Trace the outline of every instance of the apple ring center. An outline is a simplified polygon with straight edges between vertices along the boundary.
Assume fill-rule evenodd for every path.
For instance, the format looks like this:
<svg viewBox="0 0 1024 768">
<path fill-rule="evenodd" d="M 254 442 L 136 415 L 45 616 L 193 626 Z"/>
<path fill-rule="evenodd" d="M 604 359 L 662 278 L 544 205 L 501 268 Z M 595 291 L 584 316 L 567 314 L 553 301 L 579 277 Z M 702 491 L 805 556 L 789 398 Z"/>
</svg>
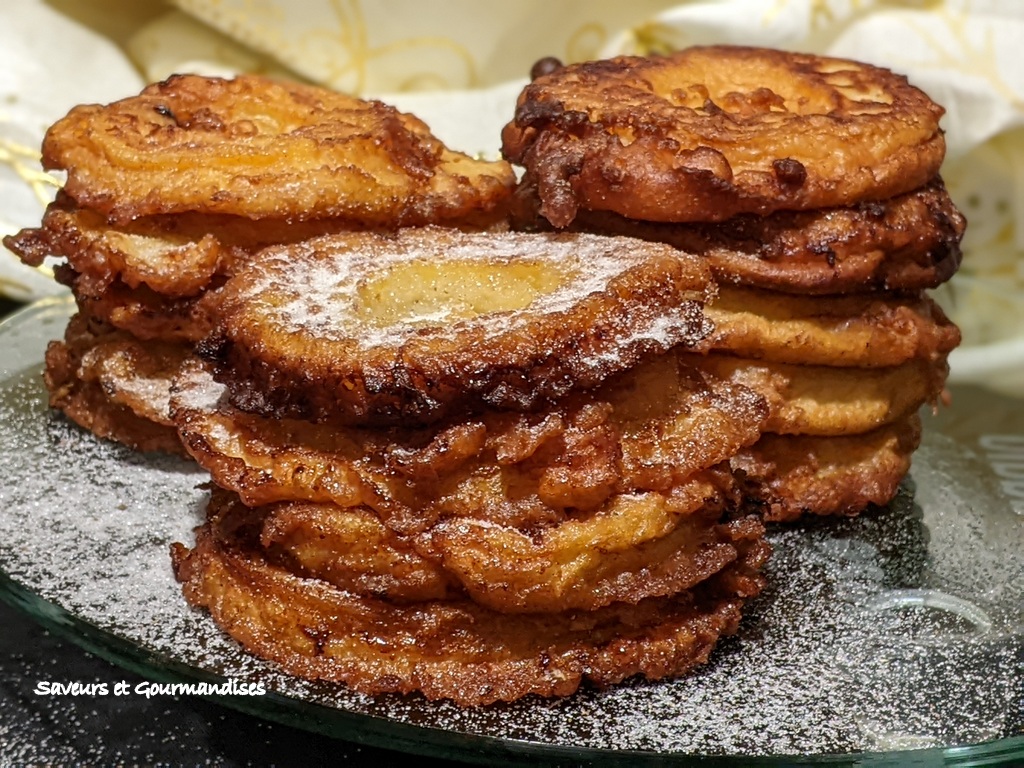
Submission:
<svg viewBox="0 0 1024 768">
<path fill-rule="evenodd" d="M 539 298 L 558 291 L 576 278 L 576 272 L 552 262 L 529 259 L 482 262 L 468 259 L 440 260 L 419 259 L 393 265 L 382 274 L 360 282 L 356 292 L 356 313 L 361 321 L 379 329 L 399 325 L 423 326 L 468 319 L 492 313 L 513 312 L 526 308 Z"/>
</svg>

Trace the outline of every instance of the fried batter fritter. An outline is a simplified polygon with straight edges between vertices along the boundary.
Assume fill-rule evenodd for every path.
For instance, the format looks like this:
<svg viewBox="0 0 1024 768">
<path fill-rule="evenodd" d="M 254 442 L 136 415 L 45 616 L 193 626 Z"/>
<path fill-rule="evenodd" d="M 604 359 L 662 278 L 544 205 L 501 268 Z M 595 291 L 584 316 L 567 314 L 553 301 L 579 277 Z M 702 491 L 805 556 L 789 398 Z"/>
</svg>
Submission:
<svg viewBox="0 0 1024 768">
<path fill-rule="evenodd" d="M 792 295 L 739 287 L 720 287 L 718 297 L 705 307 L 705 314 L 716 327 L 701 345 L 703 349 L 728 352 L 741 357 L 802 365 L 874 368 L 896 366 L 912 360 L 941 361 L 960 341 L 960 332 L 933 300 L 924 295 L 910 296 L 875 293 L 821 297 Z"/>
<path fill-rule="evenodd" d="M 755 445 L 741 450 L 730 462 L 748 497 L 760 503 L 766 521 L 790 521 L 807 514 L 831 515 L 859 513 L 871 504 L 885 505 L 893 499 L 911 464 L 911 456 L 921 441 L 921 424 L 919 416 L 915 413 L 903 419 L 865 434 L 822 437 L 765 434 Z"/>
<path fill-rule="evenodd" d="M 724 520 L 725 494 L 733 487 L 728 470 L 701 473 L 668 494 L 648 493 L 615 496 L 593 513 L 574 513 L 543 529 L 488 522 L 487 512 L 478 508 L 463 517 L 443 519 L 416 535 L 406 536 L 393 531 L 367 507 L 343 507 L 292 501 L 255 509 L 247 518 L 249 524 L 261 526 L 261 541 L 273 561 L 295 572 L 368 596 L 386 596 L 389 600 L 446 599 L 468 596 L 477 603 L 503 613 L 555 613 L 571 610 L 593 610 L 615 602 L 636 603 L 650 597 L 674 594 L 694 586 L 734 561 L 747 540 L 760 537 L 761 528 L 750 519 Z"/>
<path fill-rule="evenodd" d="M 216 493 L 211 501 L 210 520 L 199 531 L 192 551 L 176 544 L 172 551 L 175 569 L 189 603 L 206 608 L 221 627 L 253 652 L 279 663 L 287 672 L 305 677 L 341 681 L 366 694 L 420 691 L 429 699 L 445 698 L 467 706 L 517 699 L 529 694 L 556 696 L 572 694 L 584 681 L 606 686 L 640 674 L 652 680 L 681 674 L 706 661 L 718 637 L 735 631 L 743 601 L 760 593 L 763 582 L 758 572 L 767 555 L 768 545 L 758 536 L 744 541 L 738 560 L 693 589 L 673 596 L 647 599 L 635 605 L 613 604 L 595 611 L 537 615 L 497 613 L 467 600 L 426 601 L 403 605 L 339 590 L 321 579 L 305 578 L 267 561 L 258 541 L 258 531 L 231 519 L 240 508 Z"/>
<path fill-rule="evenodd" d="M 184 349 L 168 347 L 158 350 L 146 349 L 124 334 L 98 329 L 83 316 L 77 315 L 70 321 L 64 340 L 50 342 L 45 355 L 44 380 L 50 394 L 49 404 L 79 425 L 99 436 L 119 442 L 140 451 L 160 451 L 184 455 L 183 446 L 169 418 L 168 396 L 171 379 L 187 355 Z"/>
<path fill-rule="evenodd" d="M 437 228 L 407 229 L 392 236 L 369 233 L 331 236 L 264 251 L 222 288 L 216 332 L 198 351 L 215 364 L 216 377 L 228 384 L 233 404 L 247 412 L 333 423 L 429 423 L 456 409 L 463 412 L 484 407 L 531 411 L 578 389 L 588 388 L 631 366 L 646 354 L 697 343 L 710 330 L 700 311 L 711 290 L 708 268 L 696 257 L 684 257 L 670 247 L 633 240 L 573 234 L 465 233 Z"/>
<path fill-rule="evenodd" d="M 112 284 L 119 283 L 131 288 L 145 286 L 156 293 L 173 298 L 193 296 L 205 289 L 216 275 L 230 273 L 232 264 L 244 252 L 232 242 L 212 236 L 208 218 L 191 214 L 138 220 L 119 228 L 111 227 L 103 216 L 94 211 L 75 207 L 73 202 L 62 193 L 45 211 L 41 227 L 24 230 L 4 241 L 26 264 L 37 265 L 50 256 L 65 258 L 70 268 L 83 284 L 83 292 L 92 296 L 99 296 Z"/>
<path fill-rule="evenodd" d="M 735 541 L 758 535 L 749 520 L 720 524 L 732 484 L 727 473 L 701 473 L 668 493 L 613 495 L 604 506 L 588 514 L 572 514 L 556 525 L 532 530 L 496 524 L 472 515 L 443 519 L 417 539 L 417 550 L 429 559 L 439 558 L 447 572 L 454 573 L 474 602 L 505 613 L 547 613 L 574 610 L 591 611 L 616 602 L 633 604 L 650 597 L 670 595 L 691 588 L 732 562 L 738 555 Z"/>
<path fill-rule="evenodd" d="M 78 348 L 70 341 L 72 352 L 79 357 L 77 377 L 84 382 L 97 384 L 112 402 L 129 408 L 140 417 L 165 426 L 173 426 L 169 411 L 169 394 L 172 380 L 192 353 L 185 347 L 171 344 L 145 344 L 127 334 L 112 332 L 95 339 L 86 349 Z"/>
<path fill-rule="evenodd" d="M 794 365 L 745 359 L 716 353 L 691 362 L 711 378 L 718 378 L 747 388 L 766 398 L 770 413 L 762 431 L 781 434 L 832 436 L 861 434 L 906 417 L 927 403 L 936 404 L 942 392 L 949 369 L 945 359 L 934 362 L 918 359 L 889 368 L 859 368 Z"/>
<path fill-rule="evenodd" d="M 408 540 L 387 528 L 371 509 L 361 506 L 339 507 L 335 505 L 287 502 L 267 507 L 248 508 L 243 506 L 240 499 L 233 497 L 231 515 L 238 520 L 238 525 L 258 526 L 261 544 L 270 561 L 306 578 L 320 579 L 342 590 L 396 602 L 451 599 L 463 596 L 457 580 L 438 564 L 420 555 Z"/>
<path fill-rule="evenodd" d="M 88 277 L 90 295 L 99 295 L 107 286 L 121 284 L 134 289 L 144 286 L 157 294 L 173 299 L 196 296 L 216 280 L 233 274 L 235 264 L 269 245 L 293 242 L 333 232 L 359 228 L 355 224 L 334 219 L 303 221 L 283 221 L 278 219 L 250 220 L 241 217 L 198 213 L 144 217 L 115 227 L 98 212 L 77 206 L 61 192 L 44 214 L 41 227 L 24 230 L 4 241 L 27 264 L 36 266 L 49 256 L 64 257 L 75 273 Z"/>
<path fill-rule="evenodd" d="M 160 452 L 178 455 L 186 455 L 175 430 L 137 415 L 128 407 L 114 403 L 99 385 L 65 377 L 68 369 L 62 360 L 69 354 L 59 341 L 51 342 L 47 355 L 45 381 L 50 394 L 49 401 L 50 407 L 61 411 L 68 419 L 96 436 L 114 441 L 140 452 Z"/>
<path fill-rule="evenodd" d="M 447 222 L 489 211 L 499 212 L 514 184 L 514 175 L 507 163 L 478 160 L 446 148 L 419 119 L 376 101 L 366 101 L 317 87 L 245 75 L 230 80 L 192 75 L 178 75 L 145 88 L 140 94 L 109 105 L 80 105 L 51 127 L 43 139 L 42 158 L 45 169 L 67 171 L 64 191 L 81 206 L 99 212 L 118 225 L 146 216 L 198 211 L 257 219 L 294 220 L 336 218 L 385 227 Z"/>
<path fill-rule="evenodd" d="M 764 216 L 742 214 L 721 222 L 660 223 L 632 220 L 610 212 L 580 210 L 568 229 L 663 242 L 706 259 L 718 283 L 767 289 L 788 293 L 823 295 L 880 291 L 916 291 L 936 287 L 951 278 L 961 263 L 960 245 L 966 221 L 951 200 L 940 178 L 923 187 L 888 200 L 862 203 L 852 207 L 777 212 Z M 529 230 L 550 229 L 551 225 L 541 217 L 535 187 L 527 178 L 517 187 L 513 209 L 514 227 Z"/>
<path fill-rule="evenodd" d="M 223 386 L 215 383 L 207 370 L 193 362 L 185 366 L 173 386 L 171 410 L 187 449 L 220 486 L 236 491 L 251 506 L 298 500 L 375 508 L 391 527 L 409 535 L 422 531 L 442 517 L 485 517 L 489 523 L 523 529 L 544 527 L 564 519 L 565 511 L 598 509 L 613 493 L 666 492 L 758 439 L 767 410 L 763 398 L 742 387 L 706 380 L 698 371 L 680 362 L 675 352 L 649 360 L 590 392 L 578 393 L 539 415 L 485 412 L 476 417 L 459 419 L 426 428 L 337 428 L 295 420 L 273 420 L 240 412 L 228 403 Z"/>
<path fill-rule="evenodd" d="M 118 280 L 95 293 L 88 277 L 74 273 L 66 264 L 54 269 L 58 280 L 69 285 L 74 293 L 80 312 L 145 341 L 185 344 L 191 347 L 208 336 L 212 329 L 217 288 L 211 288 L 198 296 L 172 299 L 156 293 L 145 285 L 133 289 Z"/>
<path fill-rule="evenodd" d="M 133 289 L 145 287 L 155 293 L 173 299 L 193 297 L 232 274 L 240 262 L 250 259 L 264 247 L 298 242 L 333 233 L 365 230 L 367 225 L 360 222 L 334 218 L 309 220 L 269 219 L 252 220 L 243 217 L 196 212 L 142 217 L 120 225 L 112 225 L 97 211 L 79 207 L 62 191 L 44 214 L 41 227 L 25 229 L 3 241 L 27 265 L 37 266 L 50 256 L 63 257 L 82 282 L 87 282 L 85 293 L 95 298 L 111 286 L 123 285 Z M 477 228 L 470 220 L 459 220 L 457 227 L 471 231 Z"/>
<path fill-rule="evenodd" d="M 631 602 L 688 588 L 735 557 L 731 529 L 716 526 L 726 500 L 735 505 L 729 476 L 701 474 L 757 439 L 766 412 L 763 400 L 744 388 L 727 384 L 708 385 L 696 369 L 680 364 L 678 351 L 654 357 L 591 392 L 577 393 L 540 414 L 484 413 L 474 419 L 416 429 L 344 428 L 248 415 L 235 410 L 206 370 L 192 362 L 175 382 L 171 408 L 187 448 L 220 486 L 238 491 L 250 506 L 302 499 L 322 504 L 302 506 L 303 514 L 317 517 L 315 534 L 306 523 L 306 539 L 325 546 L 343 537 L 331 533 L 331 521 L 342 524 L 348 509 L 370 508 L 427 561 L 441 565 L 476 602 L 504 612 L 546 612 L 595 608 L 616 600 Z"/>
<path fill-rule="evenodd" d="M 946 147 L 938 122 L 944 110 L 899 75 L 867 64 L 806 54 L 732 46 L 693 47 L 657 57 L 621 57 L 566 66 L 533 80 L 520 95 L 513 121 L 503 129 L 503 154 L 524 167 L 536 181 L 543 216 L 558 228 L 570 224 L 579 209 L 612 211 L 633 219 L 656 221 L 723 221 L 739 214 L 849 206 L 867 200 L 884 200 L 923 186 L 937 174 Z"/>
</svg>

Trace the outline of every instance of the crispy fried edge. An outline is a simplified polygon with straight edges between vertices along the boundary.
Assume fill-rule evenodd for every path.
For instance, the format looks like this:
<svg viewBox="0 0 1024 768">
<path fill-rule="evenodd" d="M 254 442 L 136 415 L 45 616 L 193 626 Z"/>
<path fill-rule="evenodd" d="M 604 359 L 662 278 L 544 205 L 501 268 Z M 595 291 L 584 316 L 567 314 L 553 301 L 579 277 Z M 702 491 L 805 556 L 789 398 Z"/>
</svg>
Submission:
<svg viewBox="0 0 1024 768">
<path fill-rule="evenodd" d="M 514 118 L 501 133 L 504 157 L 525 167 L 537 179 L 542 215 L 559 228 L 571 223 L 578 209 L 611 210 L 630 218 L 654 221 L 721 221 L 741 213 L 767 214 L 777 210 L 847 206 L 865 200 L 882 200 L 922 186 L 938 172 L 946 147 L 938 121 L 944 111 L 902 76 L 860 62 L 740 46 L 696 46 L 658 57 L 623 57 L 571 65 L 537 78 L 520 93 Z M 719 104 L 739 99 L 736 83 L 721 83 L 728 93 L 704 94 L 704 107 L 695 110 L 678 104 L 695 78 L 701 79 L 704 69 L 715 72 L 756 72 L 742 108 L 771 113 L 772 120 L 759 134 L 748 116 L 726 120 Z M 789 94 L 803 103 L 819 98 L 818 114 L 780 116 L 769 86 L 807 87 L 808 93 Z M 846 92 L 871 86 L 888 96 L 887 114 L 854 106 Z M 832 163 L 832 153 L 818 150 L 832 141 L 844 162 Z"/>
</svg>

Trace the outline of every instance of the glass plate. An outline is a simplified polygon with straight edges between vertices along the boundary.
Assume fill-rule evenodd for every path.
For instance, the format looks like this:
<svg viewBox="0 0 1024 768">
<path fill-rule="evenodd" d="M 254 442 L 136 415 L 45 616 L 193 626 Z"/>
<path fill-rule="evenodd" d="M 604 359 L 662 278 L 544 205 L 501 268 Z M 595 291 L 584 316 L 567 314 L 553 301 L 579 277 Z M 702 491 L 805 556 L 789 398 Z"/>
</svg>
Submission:
<svg viewBox="0 0 1024 768">
<path fill-rule="evenodd" d="M 168 552 L 171 541 L 191 542 L 191 529 L 200 522 L 206 476 L 186 461 L 134 453 L 86 434 L 48 410 L 39 372 L 45 342 L 60 335 L 74 306 L 66 299 L 40 301 L 0 326 L 0 593 L 55 630 L 110 660 L 161 681 L 196 681 L 263 684 L 266 695 L 222 695 L 218 700 L 244 711 L 345 739 L 415 753 L 503 764 L 545 761 L 725 765 L 832 764 L 996 765 L 1024 761 L 1024 615 L 1024 507 L 1013 508 L 1024 495 L 1024 427 L 1015 404 L 989 395 L 979 419 L 963 419 L 964 402 L 930 424 L 910 477 L 891 506 L 851 519 L 814 520 L 773 530 L 768 590 L 748 607 L 738 634 L 721 642 L 707 665 L 683 680 L 653 683 L 638 680 L 604 691 L 586 689 L 569 698 L 465 709 L 415 696 L 366 697 L 338 685 L 297 680 L 254 658 L 217 630 L 206 614 L 188 609 L 172 576 Z M 967 422 L 988 423 L 991 434 L 963 436 Z"/>
</svg>

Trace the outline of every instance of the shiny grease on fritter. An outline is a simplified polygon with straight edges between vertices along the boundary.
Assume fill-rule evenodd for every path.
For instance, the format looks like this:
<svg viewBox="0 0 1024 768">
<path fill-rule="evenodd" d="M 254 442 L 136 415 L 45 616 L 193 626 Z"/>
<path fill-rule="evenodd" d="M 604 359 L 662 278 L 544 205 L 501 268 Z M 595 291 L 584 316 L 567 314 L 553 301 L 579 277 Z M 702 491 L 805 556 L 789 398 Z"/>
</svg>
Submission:
<svg viewBox="0 0 1024 768">
<path fill-rule="evenodd" d="M 78 203 L 122 224 L 143 216 L 199 211 L 258 219 L 298 220 L 320 218 L 343 218 L 369 225 L 396 227 L 450 221 L 489 211 L 498 214 L 514 184 L 514 174 L 506 162 L 478 160 L 446 148 L 420 120 L 377 101 L 364 100 L 313 86 L 249 75 L 228 79 L 179 74 L 148 86 L 138 95 L 107 105 L 79 105 L 47 131 L 41 151 L 45 169 L 67 171 L 64 192 Z"/>
<path fill-rule="evenodd" d="M 239 271 L 222 289 L 215 332 L 198 350 L 215 365 L 216 376 L 229 385 L 233 404 L 249 412 L 323 422 L 375 424 L 436 421 L 454 410 L 465 412 L 485 407 L 524 411 L 540 409 L 575 390 L 593 387 L 649 354 L 699 342 L 710 330 L 700 310 L 713 291 L 707 265 L 668 246 L 582 234 L 468 233 L 431 227 L 385 235 L 374 233 L 337 235 L 263 251 L 260 258 Z"/>
<path fill-rule="evenodd" d="M 524 167 L 537 184 L 542 215 L 558 228 L 570 224 L 579 209 L 612 211 L 633 219 L 656 221 L 722 221 L 739 214 L 849 206 L 867 200 L 884 200 L 923 186 L 936 175 L 946 150 L 939 120 L 944 111 L 903 77 L 869 64 L 808 54 L 734 46 L 692 47 L 657 57 L 622 57 L 569 65 L 536 78 L 520 93 L 514 119 L 503 129 L 503 154 Z"/>
</svg>

